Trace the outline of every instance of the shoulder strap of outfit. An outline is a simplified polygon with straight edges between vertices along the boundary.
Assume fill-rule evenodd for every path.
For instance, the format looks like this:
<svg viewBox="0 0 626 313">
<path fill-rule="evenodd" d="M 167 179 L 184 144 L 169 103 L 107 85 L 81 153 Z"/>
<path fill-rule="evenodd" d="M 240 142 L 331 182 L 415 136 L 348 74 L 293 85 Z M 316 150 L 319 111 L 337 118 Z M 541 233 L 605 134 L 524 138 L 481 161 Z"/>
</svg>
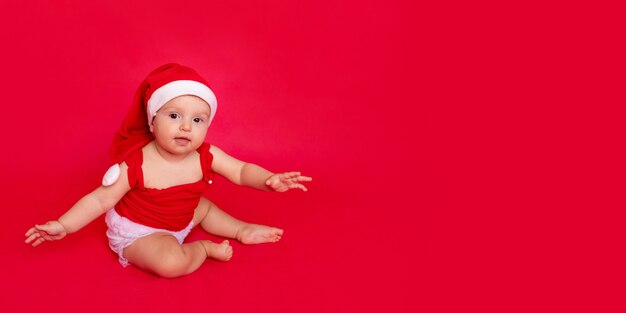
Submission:
<svg viewBox="0 0 626 313">
<path fill-rule="evenodd" d="M 212 184 L 213 175 L 212 166 L 213 156 L 209 150 L 211 145 L 208 143 L 203 143 L 198 150 L 200 157 L 203 174 L 203 180 L 208 183 Z"/>
<path fill-rule="evenodd" d="M 129 155 L 125 161 L 128 168 L 127 172 L 129 185 L 130 185 L 131 189 L 139 184 L 139 180 L 143 178 L 143 176 L 140 172 L 142 163 L 143 163 L 143 159 L 142 150 L 138 149 L 130 155 Z"/>
</svg>

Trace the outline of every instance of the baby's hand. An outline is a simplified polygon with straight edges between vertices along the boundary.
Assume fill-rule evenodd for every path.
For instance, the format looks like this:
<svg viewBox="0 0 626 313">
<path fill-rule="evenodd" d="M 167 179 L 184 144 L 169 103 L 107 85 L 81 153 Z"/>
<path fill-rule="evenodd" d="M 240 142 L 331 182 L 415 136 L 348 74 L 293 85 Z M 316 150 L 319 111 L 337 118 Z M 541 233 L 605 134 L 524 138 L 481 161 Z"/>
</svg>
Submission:
<svg viewBox="0 0 626 313">
<path fill-rule="evenodd" d="M 275 174 L 270 176 L 266 182 L 266 185 L 272 190 L 280 192 L 284 192 L 290 189 L 300 189 L 307 192 L 307 188 L 300 182 L 309 182 L 313 179 L 310 177 L 302 176 L 300 172 L 289 172 L 285 173 Z"/>
<path fill-rule="evenodd" d="M 43 225 L 36 225 L 27 231 L 25 235 L 27 237 L 25 243 L 30 245 L 31 241 L 34 248 L 45 241 L 59 240 L 64 238 L 67 234 L 67 233 L 63 225 L 57 221 L 50 221 Z"/>
</svg>

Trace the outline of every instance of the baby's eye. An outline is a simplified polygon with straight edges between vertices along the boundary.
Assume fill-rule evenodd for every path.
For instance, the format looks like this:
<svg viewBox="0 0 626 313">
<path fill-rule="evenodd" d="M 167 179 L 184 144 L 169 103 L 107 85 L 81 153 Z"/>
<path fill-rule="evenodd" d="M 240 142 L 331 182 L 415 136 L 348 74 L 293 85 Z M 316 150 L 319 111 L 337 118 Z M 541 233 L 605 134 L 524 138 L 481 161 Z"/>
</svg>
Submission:
<svg viewBox="0 0 626 313">
<path fill-rule="evenodd" d="M 204 122 L 203 121 L 203 119 L 198 117 L 194 118 L 193 117 L 193 122 L 198 123 Z"/>
<path fill-rule="evenodd" d="M 169 113 L 168 115 L 171 119 L 175 119 L 179 118 L 179 114 L 177 113 Z"/>
</svg>

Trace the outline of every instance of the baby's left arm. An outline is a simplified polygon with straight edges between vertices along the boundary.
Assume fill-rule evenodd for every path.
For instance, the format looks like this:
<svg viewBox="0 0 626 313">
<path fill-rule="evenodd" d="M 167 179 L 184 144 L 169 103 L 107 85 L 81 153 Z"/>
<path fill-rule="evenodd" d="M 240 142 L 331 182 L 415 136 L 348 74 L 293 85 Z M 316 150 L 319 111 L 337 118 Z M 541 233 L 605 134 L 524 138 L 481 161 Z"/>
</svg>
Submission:
<svg viewBox="0 0 626 313">
<path fill-rule="evenodd" d="M 268 190 L 284 192 L 290 189 L 300 189 L 307 192 L 307 188 L 301 183 L 312 181 L 311 177 L 304 176 L 299 172 L 288 172 L 275 174 L 257 165 L 240 161 L 227 154 L 216 146 L 211 145 L 210 151 L 213 156 L 212 170 L 223 176 L 235 184 L 245 186 L 251 187 L 262 190 Z"/>
</svg>

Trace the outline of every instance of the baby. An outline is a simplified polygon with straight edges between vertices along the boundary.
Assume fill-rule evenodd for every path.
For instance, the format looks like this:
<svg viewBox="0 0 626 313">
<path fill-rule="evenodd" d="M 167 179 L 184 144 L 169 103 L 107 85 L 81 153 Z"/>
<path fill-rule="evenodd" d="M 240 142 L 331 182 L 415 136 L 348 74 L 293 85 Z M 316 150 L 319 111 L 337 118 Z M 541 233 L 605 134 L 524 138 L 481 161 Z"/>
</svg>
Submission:
<svg viewBox="0 0 626 313">
<path fill-rule="evenodd" d="M 204 79 L 190 68 L 176 64 L 167 64 L 156 69 L 142 83 L 137 91 L 131 108 L 114 138 L 110 153 L 115 165 L 105 174 L 103 185 L 85 196 L 57 220 L 34 226 L 26 232 L 26 243 L 36 246 L 46 241 L 58 240 L 80 229 L 106 212 L 107 235 L 111 249 L 118 254 L 120 263 L 124 266 L 132 264 L 146 271 L 168 278 L 177 277 L 191 273 L 200 267 L 207 258 L 229 261 L 233 252 L 228 240 L 218 243 L 207 240 L 182 243 L 194 226 L 198 225 L 211 234 L 235 239 L 245 244 L 255 244 L 279 241 L 283 233 L 283 229 L 243 222 L 227 214 L 203 196 L 212 183 L 214 172 L 239 185 L 282 192 L 292 189 L 308 190 L 302 183 L 313 180 L 296 172 L 275 174 L 254 164 L 243 162 L 230 156 L 217 147 L 204 142 L 208 128 L 216 112 L 217 104 L 215 96 Z"/>
</svg>

